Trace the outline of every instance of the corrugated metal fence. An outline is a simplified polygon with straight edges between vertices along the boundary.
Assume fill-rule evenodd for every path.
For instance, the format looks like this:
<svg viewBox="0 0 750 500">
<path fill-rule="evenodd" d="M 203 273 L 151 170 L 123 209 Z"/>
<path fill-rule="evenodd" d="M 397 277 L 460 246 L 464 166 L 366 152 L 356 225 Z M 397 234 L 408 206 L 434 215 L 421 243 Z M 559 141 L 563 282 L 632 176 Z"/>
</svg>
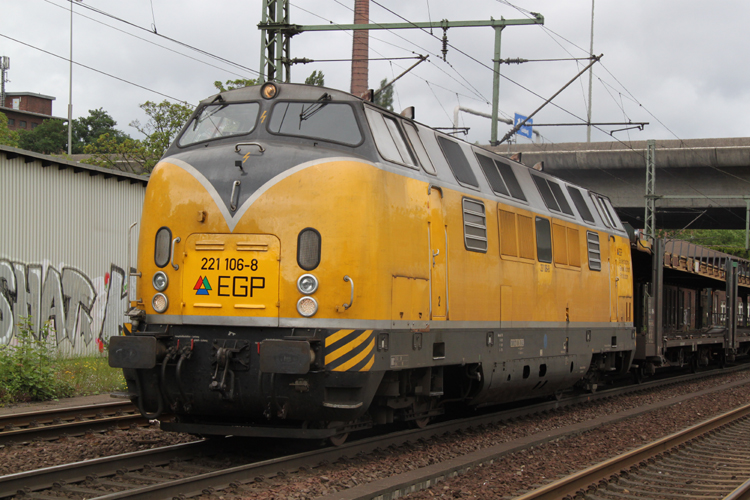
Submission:
<svg viewBox="0 0 750 500">
<path fill-rule="evenodd" d="M 27 317 L 35 334 L 48 321 L 51 328 L 50 338 L 61 354 L 69 356 L 97 353 L 111 336 L 118 334 L 128 305 L 126 272 L 127 234 L 130 224 L 140 220 L 147 177 L 77 163 L 0 145 L 0 345 L 14 342 L 20 321 Z M 136 266 L 137 225 L 132 232 L 132 265 Z"/>
</svg>

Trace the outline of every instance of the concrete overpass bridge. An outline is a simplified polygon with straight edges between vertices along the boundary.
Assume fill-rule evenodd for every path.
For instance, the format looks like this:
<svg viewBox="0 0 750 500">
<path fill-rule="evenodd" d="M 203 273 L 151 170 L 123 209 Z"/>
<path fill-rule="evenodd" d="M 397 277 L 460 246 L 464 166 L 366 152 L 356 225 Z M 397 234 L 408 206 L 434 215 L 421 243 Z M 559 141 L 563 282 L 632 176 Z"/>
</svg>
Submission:
<svg viewBox="0 0 750 500">
<path fill-rule="evenodd" d="M 746 222 L 750 209 L 750 138 L 728 138 L 724 139 L 705 139 L 656 141 L 655 158 L 656 229 L 746 229 Z M 520 153 L 520 161 L 530 167 L 543 161 L 544 171 L 608 196 L 622 218 L 637 228 L 643 228 L 646 190 L 646 141 L 614 142 L 502 145 L 491 149 L 503 155 L 509 156 Z"/>
</svg>

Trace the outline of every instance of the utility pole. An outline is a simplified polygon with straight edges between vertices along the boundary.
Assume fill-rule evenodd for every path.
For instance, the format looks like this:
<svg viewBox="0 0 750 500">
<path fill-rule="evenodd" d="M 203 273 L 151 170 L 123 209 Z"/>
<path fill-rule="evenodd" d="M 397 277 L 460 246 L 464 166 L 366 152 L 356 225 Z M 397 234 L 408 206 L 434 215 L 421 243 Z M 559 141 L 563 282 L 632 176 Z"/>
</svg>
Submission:
<svg viewBox="0 0 750 500">
<path fill-rule="evenodd" d="M 5 89 L 5 83 L 9 81 L 6 76 L 6 72 L 10 69 L 10 58 L 6 56 L 2 56 L 0 59 L 0 106 L 5 107 L 6 94 Z"/>
<path fill-rule="evenodd" d="M 358 30 L 353 33 L 352 61 L 351 72 L 351 94 L 362 97 L 369 88 L 368 84 L 369 70 L 368 72 L 369 58 L 369 31 L 363 30 Z M 369 24 L 369 0 L 355 0 L 354 15 L 354 25 L 360 25 Z"/>
<path fill-rule="evenodd" d="M 313 25 L 289 25 L 288 0 L 264 0 L 264 8 L 261 23 L 257 26 L 263 33 L 262 37 L 261 72 L 260 81 L 269 80 L 290 81 L 289 71 L 292 61 L 289 55 L 289 41 L 293 36 L 303 32 L 377 30 L 419 29 L 441 28 L 445 34 L 449 28 L 460 27 L 491 27 L 495 29 L 495 38 L 493 92 L 493 133 L 490 143 L 497 144 L 497 124 L 499 89 L 500 33 L 507 26 L 532 25 L 544 25 L 544 17 L 540 14 L 532 12 L 533 18 L 509 20 L 503 18 L 478 21 L 459 21 L 453 22 L 446 20 L 430 22 L 337 25 L 339 24 Z M 444 46 L 447 47 L 447 37 L 444 36 Z M 286 69 L 285 75 L 281 75 L 282 67 Z M 280 55 L 283 49 L 284 55 Z"/>
<path fill-rule="evenodd" d="M 592 110 L 592 88 L 593 68 L 589 68 L 589 73 L 588 103 L 587 122 L 587 142 L 590 143 L 591 141 L 591 132 Z M 593 57 L 594 26 L 594 0 L 592 0 L 591 23 L 590 50 L 590 57 Z"/>
<path fill-rule="evenodd" d="M 72 155 L 72 85 L 73 65 L 72 61 L 73 55 L 73 3 L 71 0 L 70 7 L 70 46 L 69 69 L 69 92 L 68 115 L 68 146 L 67 151 L 69 156 Z"/>
<path fill-rule="evenodd" d="M 655 239 L 655 202 L 657 197 L 655 194 L 655 140 L 648 140 L 646 154 L 646 186 L 644 224 L 644 234 L 652 243 Z"/>
<path fill-rule="evenodd" d="M 259 28 L 262 36 L 261 43 L 260 68 L 259 83 L 275 80 L 289 82 L 291 78 L 290 71 L 290 39 L 297 33 L 289 29 L 294 27 L 289 24 L 289 0 L 263 0 L 263 7 L 262 18 Z"/>
</svg>

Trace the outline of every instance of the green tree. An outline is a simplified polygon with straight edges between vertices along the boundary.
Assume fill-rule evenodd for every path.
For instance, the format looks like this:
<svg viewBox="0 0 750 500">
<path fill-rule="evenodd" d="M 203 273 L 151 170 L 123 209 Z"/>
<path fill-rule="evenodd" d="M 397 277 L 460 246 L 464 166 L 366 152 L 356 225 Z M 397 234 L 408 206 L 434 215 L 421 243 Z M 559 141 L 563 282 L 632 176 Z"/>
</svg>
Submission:
<svg viewBox="0 0 750 500">
<path fill-rule="evenodd" d="M 745 230 L 658 230 L 657 237 L 662 238 L 682 240 L 719 251 L 744 258 L 750 257 L 744 248 L 745 244 Z"/>
<path fill-rule="evenodd" d="M 313 71 L 310 76 L 305 79 L 305 84 L 308 85 L 324 86 L 324 74 L 320 71 Z"/>
<path fill-rule="evenodd" d="M 89 116 L 73 120 L 73 143 L 72 152 L 75 154 L 83 153 L 85 146 L 94 142 L 103 134 L 108 134 L 111 138 L 122 141 L 129 137 L 125 133 L 115 129 L 117 122 L 102 108 L 93 110 L 89 110 Z"/>
<path fill-rule="evenodd" d="M 238 79 L 234 80 L 228 80 L 223 84 L 219 81 L 215 81 L 214 85 L 219 92 L 225 92 L 231 90 L 257 85 L 258 81 L 255 79 Z"/>
<path fill-rule="evenodd" d="M 380 83 L 379 89 L 376 91 L 376 95 L 374 99 L 374 103 L 379 106 L 389 110 L 390 111 L 394 111 L 393 104 L 393 99 L 394 85 L 392 84 L 386 88 L 388 81 L 385 77 Z"/>
<path fill-rule="evenodd" d="M 62 120 L 52 119 L 44 120 L 40 125 L 28 131 L 21 131 L 19 138 L 19 146 L 20 148 L 44 154 L 60 154 L 65 152 L 67 147 L 67 127 Z"/>
<path fill-rule="evenodd" d="M 8 118 L 4 113 L 0 113 L 0 144 L 9 146 L 14 147 L 19 147 L 19 134 L 15 131 L 8 129 Z"/>
<path fill-rule="evenodd" d="M 84 153 L 92 155 L 88 158 L 81 161 L 103 167 L 125 171 L 138 174 L 147 173 L 151 171 L 161 157 L 155 157 L 148 149 L 143 141 L 128 137 L 123 140 L 113 137 L 107 133 L 103 133 L 94 142 L 84 147 Z"/>
<path fill-rule="evenodd" d="M 164 100 L 159 104 L 149 101 L 140 105 L 141 109 L 148 115 L 149 119 L 142 125 L 139 120 L 132 121 L 129 125 L 147 137 L 143 141 L 145 145 L 158 160 L 166 151 L 176 136 L 185 124 L 192 113 L 194 109 L 186 103 L 174 103 Z"/>
<path fill-rule="evenodd" d="M 99 136 L 95 142 L 84 146 L 84 152 L 93 156 L 84 162 L 104 167 L 112 168 L 139 173 L 147 173 L 151 171 L 161 158 L 192 113 L 192 108 L 184 103 L 171 103 L 166 100 L 160 103 L 148 102 L 139 105 L 149 118 L 145 123 L 135 120 L 129 124 L 145 136 L 142 140 L 127 138 L 123 139 L 108 133 Z"/>
</svg>

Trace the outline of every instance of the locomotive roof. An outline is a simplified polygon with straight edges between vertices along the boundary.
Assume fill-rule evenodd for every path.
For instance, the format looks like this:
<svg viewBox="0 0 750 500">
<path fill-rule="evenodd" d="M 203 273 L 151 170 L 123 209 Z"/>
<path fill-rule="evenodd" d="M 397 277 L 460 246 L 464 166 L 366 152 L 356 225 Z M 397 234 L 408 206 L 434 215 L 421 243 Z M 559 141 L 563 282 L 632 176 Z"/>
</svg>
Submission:
<svg viewBox="0 0 750 500">
<path fill-rule="evenodd" d="M 549 174 L 538 171 L 483 147 L 462 140 L 423 124 L 380 107 L 344 91 L 311 85 L 273 82 L 279 92 L 271 99 L 266 101 L 261 94 L 262 84 L 216 93 L 200 103 L 200 107 L 212 104 L 227 103 L 289 101 L 317 101 L 326 96 L 326 100 L 342 103 L 365 104 L 365 111 L 375 110 L 392 120 L 412 124 L 418 132 L 428 163 L 432 163 L 430 172 L 422 162 L 393 160 L 384 155 L 381 146 L 389 134 L 375 129 L 369 119 L 359 118 L 360 126 L 367 128 L 369 122 L 372 139 L 365 137 L 360 144 L 331 144 L 331 147 L 347 154 L 352 154 L 373 160 L 386 169 L 411 177 L 425 178 L 436 185 L 451 184 L 468 196 L 481 196 L 494 198 L 505 204 L 522 208 L 610 232 L 625 233 L 608 198 Z M 494 162 L 503 173 L 491 179 L 483 162 Z M 173 145 L 167 155 L 194 148 L 177 148 Z M 457 169 L 452 158 L 466 156 L 461 162 Z M 588 201 L 581 201 L 581 193 L 592 193 L 585 197 Z M 498 184 L 505 184 L 504 188 L 498 190 Z M 453 149 L 452 156 L 445 148 Z M 517 188 L 514 195 L 511 183 Z M 316 154 L 323 153 L 318 146 Z M 511 177 L 509 184 L 506 175 Z M 556 200 L 562 198 L 559 205 Z"/>
</svg>

